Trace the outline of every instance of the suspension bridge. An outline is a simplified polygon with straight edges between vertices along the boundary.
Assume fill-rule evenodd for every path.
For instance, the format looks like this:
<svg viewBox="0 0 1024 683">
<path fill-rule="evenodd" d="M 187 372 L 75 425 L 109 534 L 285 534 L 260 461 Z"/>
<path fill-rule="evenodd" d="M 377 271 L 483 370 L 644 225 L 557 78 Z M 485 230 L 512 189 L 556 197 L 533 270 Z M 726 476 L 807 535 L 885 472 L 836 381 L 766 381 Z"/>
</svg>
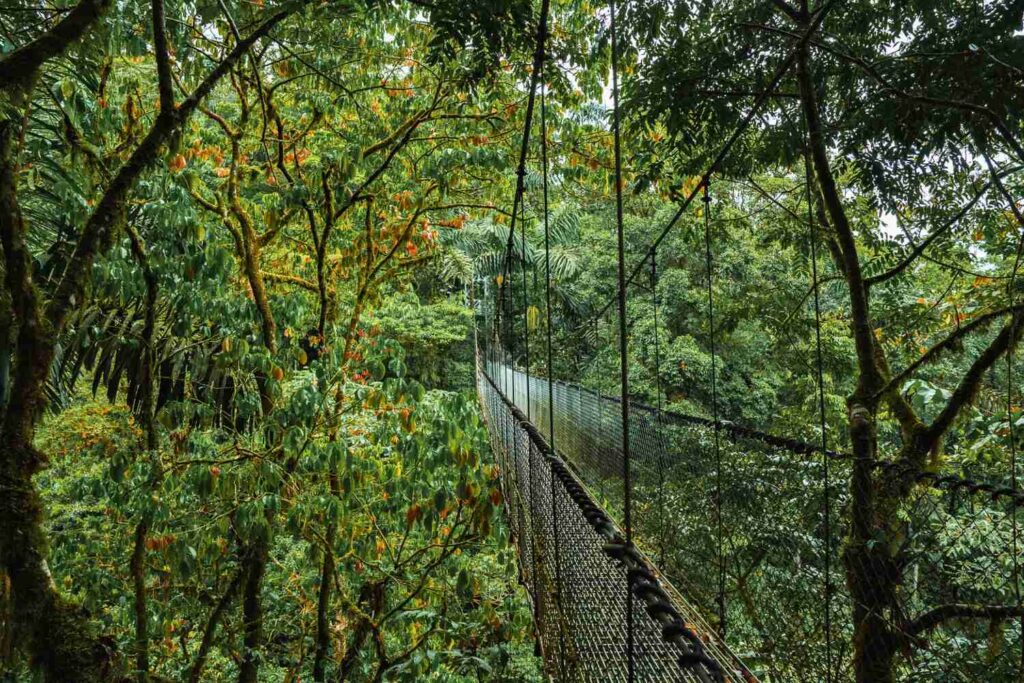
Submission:
<svg viewBox="0 0 1024 683">
<path fill-rule="evenodd" d="M 820 424 L 808 428 L 806 442 L 721 420 L 718 405 L 711 183 L 734 146 L 820 28 L 833 3 L 825 2 L 809 15 L 806 28 L 662 230 L 631 268 L 624 249 L 616 3 L 612 0 L 608 20 L 611 54 L 611 131 L 614 141 L 618 277 L 617 295 L 580 327 L 600 343 L 598 327 L 604 320 L 619 357 L 621 392 L 613 397 L 553 377 L 547 116 L 543 81 L 549 7 L 542 3 L 504 264 L 488 319 L 477 330 L 477 390 L 501 477 L 512 540 L 518 552 L 521 579 L 533 602 L 537 641 L 549 674 L 562 681 L 657 681 L 1024 680 L 1024 626 L 1016 538 L 1024 494 L 1016 486 L 978 481 L 966 471 L 941 473 L 882 455 L 868 460 L 829 447 L 823 384 L 817 242 L 813 218 L 808 216 L 816 338 L 814 359 Z M 630 393 L 628 300 L 648 296 L 658 316 L 658 249 L 684 213 L 701 200 L 705 255 L 712 414 L 708 418 L 665 411 L 659 384 L 654 406 L 639 402 Z M 900 512 L 903 528 L 897 566 L 842 551 L 852 523 L 842 514 L 874 477 L 907 492 Z M 540 110 L 541 218 L 544 230 L 544 338 L 530 339 L 527 263 L 514 273 L 517 220 L 522 254 L 525 250 L 524 179 L 536 100 Z M 971 655 L 987 640 L 989 652 L 980 671 Z M 987 618 L 988 634 L 957 619 Z M 969 589 L 957 582 L 961 574 L 984 579 Z M 808 164 L 806 185 L 808 212 L 813 171 Z M 849 588 L 851 575 L 861 580 L 856 593 Z M 1018 643 L 1019 649 L 1000 647 L 995 641 Z M 928 650 L 927 662 L 912 652 Z M 659 353 L 655 323 L 655 365 Z"/>
<path fill-rule="evenodd" d="M 826 465 L 838 481 L 850 476 L 851 455 L 725 422 L 675 413 L 633 401 L 628 435 L 631 445 L 634 523 L 640 547 L 627 544 L 619 522 L 623 517 L 621 400 L 575 384 L 531 375 L 513 365 L 506 349 L 488 348 L 478 360 L 478 391 L 502 478 L 509 522 L 519 553 L 523 582 L 535 604 L 538 634 L 549 669 L 559 680 L 629 680 L 631 658 L 635 680 L 844 680 L 851 672 L 840 659 L 850 614 L 850 596 L 844 585 L 838 547 L 844 531 L 835 511 L 847 501 L 844 492 L 830 490 L 832 523 L 823 520 Z M 1009 527 L 1013 511 L 1024 507 L 1024 494 L 1014 489 L 927 471 L 904 471 L 879 463 L 921 486 L 906 514 L 918 526 L 912 539 L 915 581 L 900 598 L 908 612 L 934 589 L 924 572 L 953 573 L 974 561 L 992 577 L 992 590 L 1005 589 L 1012 579 L 995 552 L 972 559 L 964 555 L 981 550 L 959 542 L 979 524 Z M 950 636 L 941 640 L 949 680 L 972 680 L 972 674 L 956 669 L 959 660 L 970 653 L 970 642 Z M 995 500 L 1008 511 L 1004 517 L 965 518 L 957 506 Z M 769 645 L 761 651 L 733 652 L 728 634 Z M 633 625 L 626 617 L 628 585 L 635 595 Z M 945 525 L 955 525 L 958 543 L 941 539 Z M 637 634 L 631 651 L 625 631 L 631 627 Z M 998 655 L 1013 661 L 1013 651 Z"/>
</svg>

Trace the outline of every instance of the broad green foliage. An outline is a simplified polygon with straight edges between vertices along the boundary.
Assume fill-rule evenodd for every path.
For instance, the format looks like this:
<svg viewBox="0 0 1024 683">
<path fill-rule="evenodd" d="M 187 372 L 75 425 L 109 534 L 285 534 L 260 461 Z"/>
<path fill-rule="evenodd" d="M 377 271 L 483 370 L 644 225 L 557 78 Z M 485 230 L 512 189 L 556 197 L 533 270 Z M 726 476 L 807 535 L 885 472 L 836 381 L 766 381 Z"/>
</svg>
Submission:
<svg viewBox="0 0 1024 683">
<path fill-rule="evenodd" d="M 533 680 L 532 628 L 499 513 L 502 500 L 472 392 L 473 267 L 458 269 L 477 254 L 458 245 L 462 233 L 500 217 L 515 133 L 522 121 L 521 90 L 537 18 L 527 2 L 355 3 L 109 3 L 87 0 L 77 8 L 17 3 L 0 17 L 0 69 L 6 70 L 65 16 L 80 23 L 75 36 L 0 81 L 4 251 L 0 380 L 4 449 L 0 468 L 19 494 L 6 504 L 0 553 L 3 611 L 3 670 L 47 680 Z M 582 27 L 592 20 L 568 3 L 558 10 Z M 8 574 L 26 556 L 33 569 L 21 584 Z M 583 75 L 577 85 L 593 94 L 599 80 Z M 563 29 L 560 51 L 582 43 Z"/>
<path fill-rule="evenodd" d="M 554 1 L 544 85 L 550 212 L 543 213 L 538 100 L 521 216 L 508 253 L 511 200 L 537 16 L 526 0 L 29 2 L 15 0 L 0 12 L 0 482 L 0 666 L 15 679 L 58 681 L 540 680 L 529 618 L 500 516 L 501 492 L 470 389 L 476 338 L 501 339 L 522 365 L 529 334 L 532 369 L 617 394 L 619 364 L 615 296 L 614 170 L 605 84 L 610 53 L 606 8 L 586 0 Z M 802 34 L 822 6 L 830 13 L 711 180 L 709 205 L 694 202 L 629 289 L 629 365 L 635 398 L 681 412 L 724 419 L 812 442 L 820 438 L 810 243 L 816 244 L 826 434 L 833 449 L 869 448 L 856 462 L 883 460 L 1010 485 L 1010 434 L 1024 435 L 1019 369 L 1010 377 L 1006 352 L 1018 345 L 1006 307 L 1021 304 L 1022 62 L 1020 4 L 921 0 L 902 3 L 668 2 L 640 0 L 621 6 L 627 265 L 636 266 Z M 987 499 L 946 496 L 901 480 L 847 464 L 834 470 L 832 569 L 842 587 L 834 625 L 837 677 L 886 682 L 896 676 L 1009 680 L 1021 628 L 1006 619 L 948 619 L 909 640 L 900 631 L 938 605 L 961 602 L 1014 605 L 1011 516 Z M 685 591 L 710 614 L 716 600 L 706 561 L 727 546 L 730 641 L 766 678 L 821 679 L 823 627 L 812 568 L 824 559 L 819 464 L 733 443 L 724 453 L 733 479 L 724 499 L 728 538 L 716 539 L 708 511 L 713 460 L 708 432 L 673 434 L 675 450 L 689 453 L 666 493 L 678 517 L 638 531 L 650 543 L 670 531 L 691 553 L 664 557 L 666 570 L 694 575 Z M 863 567 L 887 567 L 877 593 Z M 772 609 L 793 617 L 775 629 L 762 616 Z M 650 505 L 655 491 L 641 481 L 636 499 Z M 551 368 L 539 341 L 552 334 Z"/>
<path fill-rule="evenodd" d="M 369 607 L 360 602 L 368 585 L 380 595 L 375 624 L 391 652 L 398 653 L 389 680 L 467 680 L 479 674 L 498 680 L 523 680 L 529 661 L 531 619 L 515 586 L 514 556 L 504 542 L 495 469 L 480 460 L 486 455 L 485 433 L 469 397 L 430 391 L 418 402 L 390 405 L 399 394 L 375 389 L 373 383 L 357 391 L 381 414 L 357 413 L 346 419 L 344 444 L 296 444 L 304 453 L 280 500 L 267 498 L 239 505 L 238 496 L 254 487 L 253 480 L 277 475 L 224 453 L 202 428 L 174 434 L 180 473 L 168 474 L 159 490 L 148 494 L 154 520 L 148 543 L 154 605 L 150 616 L 158 672 L 173 679 L 183 674 L 198 643 L 208 603 L 216 598 L 236 568 L 229 539 L 233 531 L 264 534 L 262 511 L 270 506 L 287 511 L 273 545 L 276 560 L 268 572 L 265 602 L 268 636 L 266 680 L 285 680 L 305 662 L 315 627 L 321 553 L 317 547 L 318 530 L 329 520 L 340 525 L 337 568 L 342 594 L 330 620 L 339 640 L 368 627 L 359 620 Z M 133 618 L 129 571 L 123 557 L 142 474 L 123 464 L 135 455 L 139 431 L 128 411 L 83 399 L 66 411 L 45 421 L 39 442 L 53 453 L 53 467 L 40 482 L 48 504 L 55 580 L 102 621 L 107 632 L 120 634 L 120 647 L 130 649 Z M 342 496 L 336 500 L 319 474 L 330 458 L 343 465 Z M 232 680 L 231 648 L 213 659 L 203 680 Z M 369 652 L 354 660 L 351 676 L 357 679 L 375 674 L 374 656 Z M 296 382 L 292 398 L 297 401 L 304 388 Z M 349 650 L 339 644 L 339 658 Z"/>
<path fill-rule="evenodd" d="M 443 300 L 427 305 L 421 305 L 417 296 L 405 295 L 390 300 L 377 314 L 376 318 L 384 333 L 394 337 L 404 348 L 413 349 L 415 365 L 409 371 L 422 382 L 432 385 L 455 387 L 464 387 L 473 382 L 475 370 L 474 353 L 472 345 L 473 312 L 466 307 L 448 300 Z"/>
</svg>

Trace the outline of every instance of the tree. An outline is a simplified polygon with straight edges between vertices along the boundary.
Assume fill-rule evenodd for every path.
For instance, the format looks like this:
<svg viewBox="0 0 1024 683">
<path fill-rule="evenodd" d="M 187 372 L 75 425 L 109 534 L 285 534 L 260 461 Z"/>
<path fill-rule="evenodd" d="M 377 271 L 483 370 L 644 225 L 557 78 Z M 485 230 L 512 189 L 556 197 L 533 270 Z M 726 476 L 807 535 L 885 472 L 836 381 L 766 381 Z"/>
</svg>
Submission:
<svg viewBox="0 0 1024 683">
<path fill-rule="evenodd" d="M 452 221 L 480 202 L 447 176 L 456 160 L 445 143 L 474 131 L 502 131 L 508 87 L 496 76 L 501 57 L 518 47 L 530 9 L 517 1 L 468 13 L 463 3 L 436 3 L 427 7 L 204 3 L 182 20 L 168 20 L 162 0 L 108 16 L 106 3 L 84 0 L 68 12 L 26 5 L 3 20 L 7 34 L 23 40 L 0 59 L 3 118 L 0 122 L 1 232 L 4 260 L 5 329 L 1 357 L 12 360 L 9 387 L 5 376 L 0 470 L 5 491 L 0 528 L 0 566 L 11 582 L 14 641 L 47 680 L 106 680 L 118 675 L 121 661 L 96 620 L 63 596 L 51 577 L 42 504 L 34 480 L 50 459 L 34 442 L 48 397 L 71 392 L 84 367 L 116 399 L 124 382 L 145 431 L 140 457 L 118 464 L 149 496 L 114 495 L 134 526 L 131 557 L 135 620 L 132 667 L 138 680 L 148 680 L 153 669 L 148 557 L 170 537 L 153 535 L 169 514 L 161 497 L 185 480 L 205 491 L 223 466 L 176 464 L 195 421 L 213 427 L 207 447 L 219 439 L 235 443 L 244 495 L 228 506 L 226 538 L 235 547 L 233 576 L 221 580 L 190 675 L 197 679 L 234 602 L 240 602 L 245 626 L 238 680 L 255 681 L 265 647 L 264 588 L 276 531 L 290 506 L 287 482 L 297 475 L 307 441 L 337 452 L 343 413 L 354 408 L 349 383 L 391 380 L 396 397 L 411 396 L 393 347 L 380 356 L 374 334 L 360 321 L 385 292 L 400 287 L 438 238 L 429 218 Z M 338 518 L 324 517 L 315 670 L 322 679 L 328 644 Z M 287 373 L 314 371 L 314 393 L 283 391 Z M 338 457 L 331 456 L 321 477 L 335 497 L 342 495 Z M 482 154 L 469 162 L 486 174 L 496 168 L 497 154 Z M 471 524 L 477 533 L 489 517 L 481 511 Z M 380 672 L 398 661 L 382 651 Z"/>
<path fill-rule="evenodd" d="M 1018 345 L 1022 331 L 1017 264 L 1022 226 L 1013 189 L 1019 184 L 1019 50 L 1015 49 L 1019 7 L 963 7 L 954 3 L 925 2 L 883 7 L 861 3 L 843 7 L 829 3 L 734 3 L 683 9 L 654 2 L 633 6 L 632 27 L 647 56 L 628 96 L 637 127 L 664 125 L 671 153 L 658 155 L 662 168 L 689 175 L 701 172 L 756 99 L 764 93 L 766 103 L 718 173 L 741 177 L 752 171 L 793 168 L 798 179 L 808 163 L 817 226 L 846 288 L 848 320 L 856 358 L 854 385 L 848 399 L 848 432 L 856 463 L 849 483 L 851 531 L 842 550 L 854 619 L 854 665 L 858 681 L 892 681 L 896 656 L 918 646 L 926 625 L 955 619 L 997 619 L 1020 615 L 1020 605 L 936 606 L 918 615 L 902 614 L 897 596 L 908 560 L 902 548 L 900 510 L 914 489 L 913 480 L 878 464 L 888 461 L 913 470 L 939 466 L 946 438 L 977 396 L 987 374 Z M 911 362 L 883 341 L 877 303 L 901 280 L 954 252 L 959 255 L 944 271 L 972 270 L 959 263 L 985 259 L 998 281 L 1012 287 L 978 290 L 971 316 Z M 925 421 L 904 394 L 906 383 L 930 363 L 998 324 L 963 370 L 944 406 Z M 978 255 L 967 256 L 963 245 L 974 237 L 969 213 L 976 204 L 1000 215 L 995 226 L 978 229 Z M 887 457 L 878 432 L 887 421 L 899 427 L 896 452 Z M 904 237 L 894 237 L 878 214 L 893 213 Z M 786 68 L 776 88 L 765 84 L 777 68 Z"/>
</svg>

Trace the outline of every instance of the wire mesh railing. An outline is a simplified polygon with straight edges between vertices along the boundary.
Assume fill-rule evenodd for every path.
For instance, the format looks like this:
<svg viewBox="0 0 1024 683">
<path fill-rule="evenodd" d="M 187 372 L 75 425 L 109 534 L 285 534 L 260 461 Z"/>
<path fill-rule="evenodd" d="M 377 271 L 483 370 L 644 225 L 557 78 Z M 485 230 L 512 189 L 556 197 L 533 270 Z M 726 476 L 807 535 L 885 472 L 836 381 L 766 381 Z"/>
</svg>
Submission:
<svg viewBox="0 0 1024 683">
<path fill-rule="evenodd" d="M 548 672 L 559 681 L 627 681 L 631 668 L 637 681 L 750 681 L 753 676 L 688 602 L 675 589 L 665 583 L 647 557 L 626 542 L 618 527 L 593 499 L 571 469 L 551 451 L 545 438 L 501 389 L 501 379 L 481 369 L 477 386 L 499 467 L 512 535 L 518 549 L 522 579 L 534 602 L 536 627 Z M 635 600 L 627 602 L 627 586 L 631 588 Z M 630 624 L 632 629 L 633 648 L 628 646 Z M 630 604 L 634 612 L 632 620 L 626 618 Z"/>
<path fill-rule="evenodd" d="M 850 680 L 853 676 L 853 611 L 859 607 L 846 585 L 847 571 L 885 572 L 886 566 L 854 567 L 857 560 L 842 553 L 849 527 L 844 512 L 851 505 L 852 457 L 835 451 L 827 454 L 833 485 L 825 488 L 822 451 L 808 444 L 724 423 L 719 424 L 720 446 L 715 450 L 713 420 L 664 412 L 633 401 L 630 422 L 634 539 L 649 554 L 669 582 L 679 587 L 697 633 L 739 654 L 754 676 L 764 681 Z M 900 546 L 885 553 L 902 577 L 881 616 L 889 647 L 897 648 L 894 677 L 909 681 L 1022 681 L 1021 620 L 1017 615 L 1011 539 L 1013 518 L 1024 503 L 1017 492 L 973 482 L 962 473 L 942 478 L 925 470 L 910 472 L 891 467 L 883 479 L 910 489 L 898 514 Z M 549 411 L 547 380 L 516 370 L 494 351 L 484 369 L 544 435 L 554 430 L 558 453 L 598 501 L 617 521 L 623 518 L 620 403 L 617 397 L 603 396 L 578 385 L 556 381 L 549 387 L 554 409 Z M 719 582 L 718 568 L 724 569 L 725 582 Z M 696 616 L 708 615 L 711 625 Z"/>
</svg>

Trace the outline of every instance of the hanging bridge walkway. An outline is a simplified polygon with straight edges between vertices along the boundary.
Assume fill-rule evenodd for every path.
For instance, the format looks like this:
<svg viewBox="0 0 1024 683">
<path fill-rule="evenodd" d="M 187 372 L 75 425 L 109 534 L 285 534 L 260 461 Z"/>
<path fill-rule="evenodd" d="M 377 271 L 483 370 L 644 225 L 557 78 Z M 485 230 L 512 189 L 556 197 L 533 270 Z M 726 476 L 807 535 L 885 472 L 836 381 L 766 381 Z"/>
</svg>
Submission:
<svg viewBox="0 0 1024 683">
<path fill-rule="evenodd" d="M 723 681 L 844 680 L 849 668 L 825 655 L 847 637 L 850 603 L 838 551 L 844 530 L 836 512 L 846 501 L 845 493 L 821 487 L 826 463 L 839 478 L 850 476 L 850 455 L 730 423 L 664 411 L 632 400 L 629 427 L 634 544 L 627 542 L 621 529 L 625 514 L 623 487 L 624 458 L 620 400 L 574 384 L 531 375 L 512 365 L 505 351 L 492 347 L 478 359 L 478 391 L 501 476 L 510 529 L 518 551 L 523 582 L 534 604 L 537 634 L 548 670 L 559 681 Z M 910 552 L 921 564 L 947 562 L 951 571 L 964 568 L 967 533 L 1009 524 L 1013 510 L 1024 507 L 1024 495 L 1012 489 L 987 485 L 962 477 L 921 471 L 903 473 L 923 485 L 907 515 L 917 527 Z M 1010 515 L 958 520 L 955 507 L 971 500 L 1006 502 Z M 998 556 L 975 549 L 972 571 L 988 572 L 994 587 L 1011 580 Z M 940 658 L 952 667 L 943 680 L 973 680 L 952 666 L 973 647 L 962 639 L 948 638 Z M 928 582 L 919 577 L 902 598 L 907 608 L 921 600 Z M 733 641 L 760 645 L 736 654 L 728 644 Z M 954 526 L 953 544 L 940 538 Z"/>
<path fill-rule="evenodd" d="M 657 571 L 647 557 L 625 539 L 615 523 L 596 501 L 577 474 L 579 464 L 612 473 L 617 455 L 610 434 L 586 429 L 604 421 L 604 410 L 595 396 L 558 383 L 553 414 L 569 453 L 597 455 L 598 461 L 563 460 L 566 451 L 551 449 L 550 422 L 544 418 L 539 429 L 524 411 L 540 416 L 549 408 L 544 381 L 495 363 L 486 363 L 479 371 L 478 390 L 501 471 L 510 525 L 519 550 L 523 579 L 534 602 L 538 633 L 551 671 L 561 680 L 603 681 L 628 679 L 631 666 L 638 681 L 687 681 L 750 680 L 754 678 L 700 614 Z M 650 455 L 656 458 L 661 450 L 654 442 L 657 436 L 647 421 L 637 421 L 638 431 L 649 438 Z M 598 434 L 608 448 L 585 443 Z M 628 600 L 626 585 L 632 586 L 633 601 Z M 635 637 L 632 653 L 628 640 Z"/>
<path fill-rule="evenodd" d="M 977 462 L 943 463 L 943 474 L 883 452 L 860 458 L 829 449 L 823 371 L 816 230 L 811 198 L 814 171 L 809 163 L 805 182 L 814 330 L 814 396 L 819 420 L 798 440 L 720 420 L 718 400 L 711 181 L 819 28 L 834 3 L 819 3 L 789 50 L 672 215 L 632 265 L 626 264 L 615 0 L 608 0 L 618 279 L 615 297 L 577 326 L 582 334 L 594 326 L 589 346 L 601 348 L 600 321 L 605 320 L 617 345 L 620 395 L 604 396 L 577 384 L 539 377 L 535 368 L 553 369 L 548 160 L 544 75 L 549 0 L 542 0 L 505 254 L 495 289 L 485 279 L 477 328 L 477 388 L 501 478 L 508 519 L 523 582 L 532 600 L 537 638 L 548 674 L 560 681 L 896 681 L 1024 681 L 1024 622 L 1018 537 L 1024 493 L 1015 487 L 1015 474 L 999 485 L 977 481 Z M 663 411 L 658 354 L 658 249 L 695 202 L 702 201 L 707 343 L 710 359 L 709 418 Z M 628 299 L 653 297 L 656 408 L 635 401 L 630 390 Z M 535 103 L 539 98 L 542 195 L 533 210 L 544 231 L 544 263 L 527 264 L 524 200 L 526 170 Z M 886 510 L 899 528 L 886 529 L 884 552 L 871 550 L 873 521 L 857 515 L 857 501 L 873 497 L 880 486 L 900 490 L 898 510 Z M 529 268 L 533 268 L 533 292 L 542 291 L 545 320 L 537 323 L 540 302 L 530 302 Z M 542 352 L 531 355 L 530 330 L 543 330 Z M 866 541 L 867 553 L 843 553 L 853 536 Z M 1008 416 L 1011 453 L 1014 422 Z M 639 276 L 650 271 L 650 286 Z"/>
</svg>

